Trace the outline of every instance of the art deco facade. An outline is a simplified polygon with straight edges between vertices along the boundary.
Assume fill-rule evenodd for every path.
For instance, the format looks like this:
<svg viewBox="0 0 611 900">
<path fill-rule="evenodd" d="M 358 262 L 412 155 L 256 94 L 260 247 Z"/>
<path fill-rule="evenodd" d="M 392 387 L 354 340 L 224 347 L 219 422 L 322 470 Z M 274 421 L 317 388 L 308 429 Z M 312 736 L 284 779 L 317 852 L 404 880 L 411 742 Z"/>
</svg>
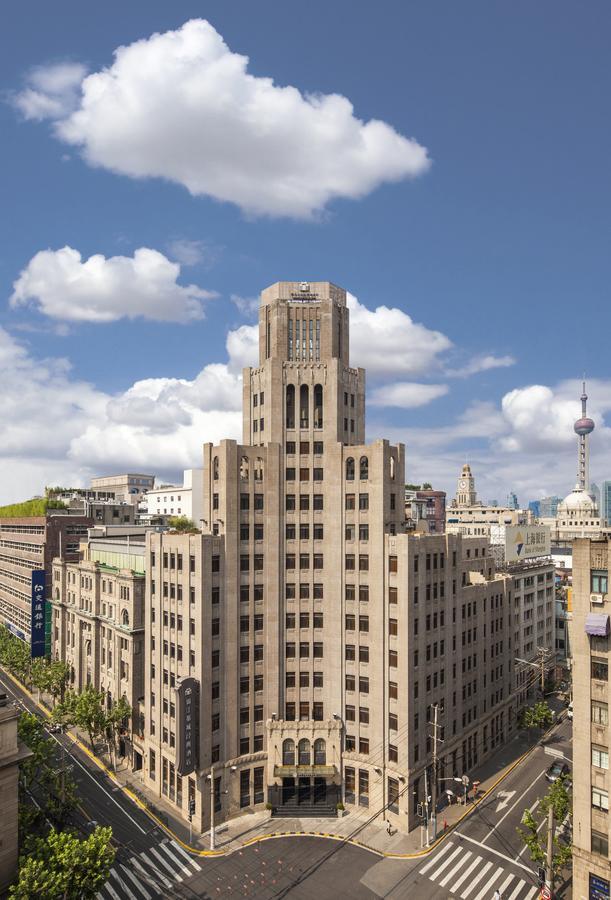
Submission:
<svg viewBox="0 0 611 900">
<path fill-rule="evenodd" d="M 578 898 L 607 896 L 611 881 L 611 859 L 609 852 L 609 709 L 611 702 L 609 674 L 610 655 L 609 632 L 611 601 L 608 591 L 608 575 L 611 562 L 611 542 L 607 539 L 592 540 L 585 538 L 575 540 L 573 546 L 573 574 L 571 635 L 573 687 L 573 895 Z"/>
<path fill-rule="evenodd" d="M 404 527 L 404 447 L 380 440 L 365 444 L 365 373 L 349 363 L 349 319 L 345 291 L 331 284 L 280 282 L 262 292 L 259 323 L 259 366 L 244 370 L 244 441 L 204 445 L 203 534 L 149 534 L 145 640 L 146 724 L 145 780 L 186 816 L 191 801 L 195 803 L 194 825 L 208 828 L 210 774 L 214 777 L 217 814 L 220 820 L 269 800 L 277 812 L 333 812 L 337 800 L 387 814 L 400 829 L 416 825 L 416 804 L 424 798 L 424 768 L 431 763 L 433 705 L 437 704 L 442 748 L 438 776 L 468 772 L 508 738 L 514 727 L 512 686 L 511 579 L 497 574 L 485 540 L 465 540 L 459 535 L 407 535 Z M 199 687 L 196 767 L 185 774 L 178 692 L 189 678 Z"/>
</svg>

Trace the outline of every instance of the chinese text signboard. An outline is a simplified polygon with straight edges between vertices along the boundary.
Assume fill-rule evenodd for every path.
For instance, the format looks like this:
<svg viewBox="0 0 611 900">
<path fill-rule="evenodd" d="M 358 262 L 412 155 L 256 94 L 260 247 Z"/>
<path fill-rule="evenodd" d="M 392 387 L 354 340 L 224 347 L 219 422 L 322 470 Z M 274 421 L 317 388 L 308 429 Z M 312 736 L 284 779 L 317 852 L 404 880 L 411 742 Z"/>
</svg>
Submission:
<svg viewBox="0 0 611 900">
<path fill-rule="evenodd" d="M 177 771 L 181 776 L 190 774 L 195 771 L 198 765 L 199 725 L 199 683 L 196 679 L 188 677 L 181 680 L 176 690 L 177 706 L 177 732 L 178 736 L 177 759 Z"/>
<path fill-rule="evenodd" d="M 530 526 L 508 525 L 505 529 L 505 561 L 509 564 L 530 558 L 549 556 L 551 551 L 550 544 L 550 529 L 546 526 Z"/>
<path fill-rule="evenodd" d="M 45 570 L 33 570 L 31 578 L 31 654 L 32 658 L 43 657 L 46 651 L 46 611 L 45 588 Z"/>
</svg>

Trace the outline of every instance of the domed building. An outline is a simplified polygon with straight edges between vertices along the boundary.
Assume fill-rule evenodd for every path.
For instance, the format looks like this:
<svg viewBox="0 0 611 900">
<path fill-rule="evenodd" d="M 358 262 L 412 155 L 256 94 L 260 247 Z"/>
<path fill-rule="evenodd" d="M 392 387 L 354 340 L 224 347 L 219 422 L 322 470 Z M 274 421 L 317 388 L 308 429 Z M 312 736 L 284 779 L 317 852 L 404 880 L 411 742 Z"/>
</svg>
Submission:
<svg viewBox="0 0 611 900">
<path fill-rule="evenodd" d="M 589 449 L 588 438 L 596 426 L 594 421 L 588 417 L 586 409 L 587 399 L 584 381 L 581 398 L 582 416 L 574 423 L 574 430 L 578 437 L 578 457 L 577 482 L 573 490 L 559 503 L 555 519 L 550 520 L 553 543 L 560 544 L 571 542 L 574 538 L 599 536 L 603 527 L 595 498 L 589 493 Z"/>
</svg>

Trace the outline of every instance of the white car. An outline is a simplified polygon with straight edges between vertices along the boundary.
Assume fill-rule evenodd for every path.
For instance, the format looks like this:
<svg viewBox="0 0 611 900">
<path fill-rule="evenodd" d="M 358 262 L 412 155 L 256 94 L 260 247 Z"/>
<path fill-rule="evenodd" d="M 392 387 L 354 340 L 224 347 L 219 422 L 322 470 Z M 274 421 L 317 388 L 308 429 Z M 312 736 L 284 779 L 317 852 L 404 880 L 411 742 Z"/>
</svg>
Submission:
<svg viewBox="0 0 611 900">
<path fill-rule="evenodd" d="M 573 701 L 571 701 L 568 706 L 567 711 L 567 715 L 568 719 L 573 719 Z"/>
</svg>

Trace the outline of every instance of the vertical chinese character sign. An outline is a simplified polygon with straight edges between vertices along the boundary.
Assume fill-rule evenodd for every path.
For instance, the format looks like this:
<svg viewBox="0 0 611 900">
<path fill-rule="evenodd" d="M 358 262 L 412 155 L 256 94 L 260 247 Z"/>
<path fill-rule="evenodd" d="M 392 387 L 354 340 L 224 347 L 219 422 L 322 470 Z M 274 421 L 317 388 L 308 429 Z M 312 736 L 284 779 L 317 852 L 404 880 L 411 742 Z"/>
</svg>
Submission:
<svg viewBox="0 0 611 900">
<path fill-rule="evenodd" d="M 199 726 L 199 682 L 192 677 L 182 678 L 176 689 L 178 746 L 177 751 L 177 772 L 181 775 L 188 775 L 195 771 L 198 766 Z"/>
<path fill-rule="evenodd" d="M 46 643 L 45 639 L 46 627 L 45 570 L 33 570 L 31 580 L 31 654 L 32 658 L 41 657 L 45 655 Z"/>
</svg>

